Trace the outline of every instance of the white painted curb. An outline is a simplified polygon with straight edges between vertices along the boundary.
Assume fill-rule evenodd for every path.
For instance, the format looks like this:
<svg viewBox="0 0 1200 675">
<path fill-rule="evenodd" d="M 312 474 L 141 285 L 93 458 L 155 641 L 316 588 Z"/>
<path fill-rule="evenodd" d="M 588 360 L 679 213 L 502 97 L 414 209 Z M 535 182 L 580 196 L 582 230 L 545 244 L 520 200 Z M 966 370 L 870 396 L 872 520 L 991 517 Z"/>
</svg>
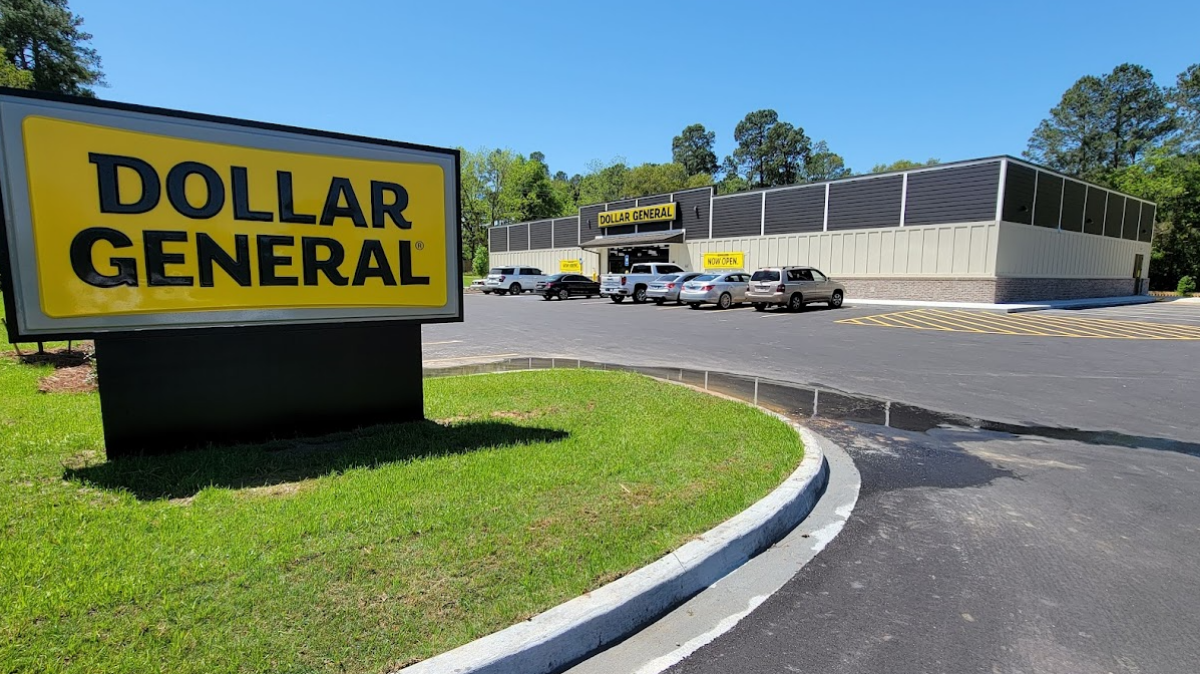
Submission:
<svg viewBox="0 0 1200 675">
<path fill-rule="evenodd" d="M 799 432 L 805 445 L 805 455 L 799 467 L 776 489 L 749 508 L 660 559 L 620 579 L 517 624 L 402 670 L 408 673 L 545 673 L 557 671 L 631 634 L 709 586 L 782 538 L 809 515 L 827 484 L 829 467 L 820 443 L 813 434 L 789 421 Z"/>
</svg>

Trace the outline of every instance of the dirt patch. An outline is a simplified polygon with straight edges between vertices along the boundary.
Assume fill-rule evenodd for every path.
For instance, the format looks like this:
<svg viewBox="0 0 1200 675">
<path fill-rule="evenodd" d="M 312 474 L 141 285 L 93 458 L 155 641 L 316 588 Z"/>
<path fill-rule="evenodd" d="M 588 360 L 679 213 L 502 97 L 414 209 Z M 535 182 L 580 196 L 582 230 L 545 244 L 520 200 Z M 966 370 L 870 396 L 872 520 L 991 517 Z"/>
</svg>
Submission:
<svg viewBox="0 0 1200 675">
<path fill-rule="evenodd" d="M 88 393 L 97 391 L 97 381 L 94 368 L 90 364 L 71 367 L 59 367 L 50 375 L 44 377 L 39 380 L 38 391 L 42 393 L 52 394 L 65 393 Z"/>
<path fill-rule="evenodd" d="M 487 418 L 496 419 L 517 420 L 522 421 L 560 412 L 561 408 L 554 406 L 526 411 L 513 411 L 497 410 L 488 414 L 462 415 L 440 418 L 435 421 L 441 424 L 448 425 L 466 421 L 473 421 Z M 593 403 L 589 410 L 595 408 Z"/>
</svg>

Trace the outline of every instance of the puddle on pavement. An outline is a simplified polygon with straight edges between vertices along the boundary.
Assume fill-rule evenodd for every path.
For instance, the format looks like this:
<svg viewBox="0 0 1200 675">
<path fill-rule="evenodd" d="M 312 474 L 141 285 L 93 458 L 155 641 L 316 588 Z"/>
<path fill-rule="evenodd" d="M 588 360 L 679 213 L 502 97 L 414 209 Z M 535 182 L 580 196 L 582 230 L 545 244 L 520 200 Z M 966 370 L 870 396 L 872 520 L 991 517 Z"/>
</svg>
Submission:
<svg viewBox="0 0 1200 675">
<path fill-rule="evenodd" d="M 513 358 L 500 361 L 424 369 L 425 378 L 528 370 L 581 368 L 632 372 L 664 380 L 683 383 L 761 406 L 799 420 L 810 419 L 861 423 L 921 433 L 940 428 L 963 427 L 1019 436 L 1034 436 L 1092 444 L 1163 450 L 1200 456 L 1200 444 L 1172 439 L 1129 435 L 1110 431 L 1095 431 L 1043 426 L 1030 426 L 986 420 L 931 410 L 903 403 L 848 393 L 817 385 L 805 385 L 719 371 L 655 366 L 638 366 L 558 358 Z"/>
</svg>

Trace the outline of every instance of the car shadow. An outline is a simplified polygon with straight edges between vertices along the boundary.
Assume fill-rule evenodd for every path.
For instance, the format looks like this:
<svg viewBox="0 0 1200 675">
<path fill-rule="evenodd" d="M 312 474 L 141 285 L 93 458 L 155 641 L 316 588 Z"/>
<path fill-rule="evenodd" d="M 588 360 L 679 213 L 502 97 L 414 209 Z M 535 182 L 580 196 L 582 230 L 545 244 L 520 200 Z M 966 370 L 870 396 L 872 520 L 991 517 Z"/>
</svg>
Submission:
<svg viewBox="0 0 1200 675">
<path fill-rule="evenodd" d="M 569 436 L 567 431 L 517 425 L 506 421 L 484 420 L 446 424 L 430 421 L 368 427 L 359 430 L 318 437 L 269 442 L 264 444 L 214 447 L 165 455 L 135 457 L 76 467 L 64 466 L 63 479 L 103 489 L 127 491 L 140 500 L 176 499 L 190 497 L 206 487 L 237 489 L 272 486 L 341 473 L 351 469 L 370 468 L 421 459 L 461 454 L 485 448 L 561 441 Z"/>
</svg>

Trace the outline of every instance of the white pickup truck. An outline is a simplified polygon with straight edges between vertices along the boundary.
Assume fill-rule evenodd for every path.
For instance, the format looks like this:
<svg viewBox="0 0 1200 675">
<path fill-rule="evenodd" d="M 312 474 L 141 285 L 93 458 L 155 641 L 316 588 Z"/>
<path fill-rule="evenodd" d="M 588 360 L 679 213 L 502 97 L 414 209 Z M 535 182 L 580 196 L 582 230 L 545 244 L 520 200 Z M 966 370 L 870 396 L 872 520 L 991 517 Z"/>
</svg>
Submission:
<svg viewBox="0 0 1200 675">
<path fill-rule="evenodd" d="M 646 292 L 651 282 L 665 274 L 685 272 L 684 268 L 672 263 L 638 263 L 633 265 L 627 273 L 602 275 L 600 281 L 600 296 L 609 297 L 613 302 L 620 303 L 627 297 L 632 297 L 634 303 L 642 303 L 646 301 Z"/>
</svg>

